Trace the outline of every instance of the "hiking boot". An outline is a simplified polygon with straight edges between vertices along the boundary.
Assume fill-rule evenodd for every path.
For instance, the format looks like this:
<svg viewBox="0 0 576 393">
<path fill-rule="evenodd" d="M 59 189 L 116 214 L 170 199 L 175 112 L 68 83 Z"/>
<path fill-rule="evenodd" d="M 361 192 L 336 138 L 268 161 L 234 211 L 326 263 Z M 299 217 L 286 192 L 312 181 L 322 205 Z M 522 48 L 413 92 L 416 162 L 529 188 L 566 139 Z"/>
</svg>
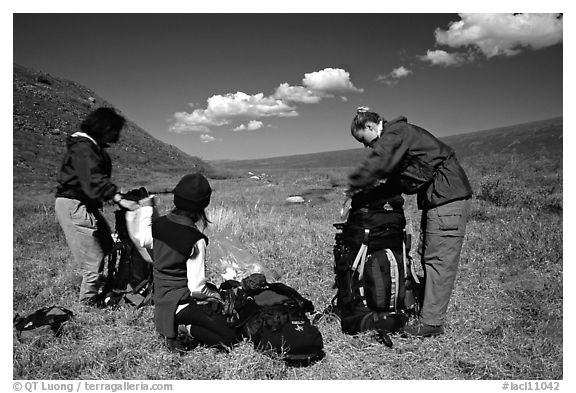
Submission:
<svg viewBox="0 0 576 393">
<path fill-rule="evenodd" d="M 102 296 L 96 295 L 95 296 L 88 298 L 82 299 L 80 302 L 81 305 L 86 307 L 90 307 L 94 308 L 99 309 L 105 308 L 106 304 L 105 306 Z"/>
<path fill-rule="evenodd" d="M 165 341 L 165 345 L 167 349 L 171 352 L 177 353 L 181 355 L 184 355 L 188 350 L 185 345 L 176 338 L 166 338 Z"/>
<path fill-rule="evenodd" d="M 189 335 L 183 337 L 183 342 L 182 344 L 186 351 L 190 351 L 194 349 L 200 345 L 200 342 L 195 338 Z"/>
<path fill-rule="evenodd" d="M 444 334 L 444 329 L 443 325 L 435 326 L 422 323 L 417 323 L 419 324 L 404 327 L 403 331 L 404 335 L 408 336 L 425 338 L 426 337 L 433 337 L 438 336 Z"/>
<path fill-rule="evenodd" d="M 189 351 L 194 349 L 200 345 L 200 343 L 196 338 L 191 335 L 188 329 L 185 325 L 179 325 L 178 330 L 178 337 L 177 339 L 185 349 L 187 351 Z"/>
</svg>

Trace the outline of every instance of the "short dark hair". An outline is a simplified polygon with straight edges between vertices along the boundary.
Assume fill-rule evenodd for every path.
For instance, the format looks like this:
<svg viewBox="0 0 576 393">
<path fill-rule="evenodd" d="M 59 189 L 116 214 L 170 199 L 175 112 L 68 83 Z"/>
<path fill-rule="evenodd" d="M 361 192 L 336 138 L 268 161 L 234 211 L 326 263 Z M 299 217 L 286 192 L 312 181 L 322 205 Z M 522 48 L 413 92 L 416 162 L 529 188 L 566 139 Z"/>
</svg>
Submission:
<svg viewBox="0 0 576 393">
<path fill-rule="evenodd" d="M 104 107 L 100 107 L 88 114 L 86 118 L 82 122 L 80 126 L 81 130 L 96 140 L 99 141 L 107 134 L 112 131 L 114 132 L 118 132 L 126 125 L 126 119 L 120 115 L 112 108 Z"/>
<path fill-rule="evenodd" d="M 369 111 L 363 111 L 357 113 L 353 119 L 351 126 L 351 131 L 352 135 L 355 135 L 355 132 L 360 129 L 364 129 L 367 122 L 379 123 L 382 119 L 379 114 Z"/>
</svg>

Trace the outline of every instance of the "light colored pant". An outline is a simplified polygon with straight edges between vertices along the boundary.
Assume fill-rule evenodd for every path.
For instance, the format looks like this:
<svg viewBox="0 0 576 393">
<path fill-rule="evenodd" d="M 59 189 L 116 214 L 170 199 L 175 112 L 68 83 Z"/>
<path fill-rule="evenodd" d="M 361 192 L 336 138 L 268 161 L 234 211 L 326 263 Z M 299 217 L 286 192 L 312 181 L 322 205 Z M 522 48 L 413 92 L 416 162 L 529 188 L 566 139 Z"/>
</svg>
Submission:
<svg viewBox="0 0 576 393">
<path fill-rule="evenodd" d="M 84 204 L 77 200 L 66 198 L 56 198 L 55 205 L 55 210 L 58 221 L 63 230 L 68 245 L 72 253 L 73 258 L 80 270 L 83 278 L 80 289 L 80 301 L 85 300 L 97 294 L 100 286 L 99 274 L 102 270 L 105 255 L 110 251 L 112 245 L 111 232 L 109 225 L 100 211 L 96 209 L 88 210 Z"/>
<path fill-rule="evenodd" d="M 424 298 L 420 316 L 420 321 L 426 324 L 436 326 L 444 324 L 445 317 L 458 269 L 460 257 L 470 210 L 471 200 L 467 199 L 448 203 L 444 205 L 424 211 L 422 215 L 421 230 L 422 237 L 421 242 L 421 248 L 422 264 L 425 275 L 425 281 Z"/>
</svg>

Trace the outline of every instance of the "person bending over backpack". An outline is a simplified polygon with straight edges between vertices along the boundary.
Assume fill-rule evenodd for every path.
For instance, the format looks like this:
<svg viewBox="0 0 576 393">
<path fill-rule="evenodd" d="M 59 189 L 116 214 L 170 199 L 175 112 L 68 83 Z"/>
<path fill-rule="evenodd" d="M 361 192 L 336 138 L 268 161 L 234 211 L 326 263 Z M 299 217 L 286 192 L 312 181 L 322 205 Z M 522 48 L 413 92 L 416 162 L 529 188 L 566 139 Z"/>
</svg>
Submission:
<svg viewBox="0 0 576 393">
<path fill-rule="evenodd" d="M 105 255 L 112 249 L 111 229 L 101 211 L 103 202 L 113 199 L 116 203 L 120 201 L 121 197 L 115 184 L 111 183 L 111 160 L 105 149 L 112 143 L 118 142 L 121 130 L 125 124 L 125 119 L 110 108 L 101 107 L 91 112 L 80 125 L 80 130 L 67 138 L 67 147 L 57 179 L 58 185 L 55 197 L 55 212 L 75 261 L 81 270 L 83 276 L 79 296 L 81 303 L 92 306 L 98 306 L 97 296 L 100 284 L 99 274 Z"/>
<path fill-rule="evenodd" d="M 373 150 L 362 164 L 349 175 L 349 196 L 382 180 L 398 182 L 402 192 L 406 194 L 417 194 L 418 209 L 422 210 L 421 231 L 421 249 L 422 263 L 425 275 L 424 299 L 418 324 L 404 328 L 405 334 L 421 337 L 437 336 L 444 333 L 445 316 L 455 281 L 469 213 L 472 190 L 465 172 L 457 160 L 453 150 L 424 129 L 409 123 L 404 116 L 391 121 L 387 121 L 367 108 L 359 108 L 351 124 L 351 132 L 355 139 Z"/>
<path fill-rule="evenodd" d="M 168 214 L 153 220 L 153 199 L 149 198 L 140 201 L 141 207 L 139 229 L 137 236 L 141 246 L 152 250 L 153 258 L 153 285 L 154 319 L 157 332 L 165 338 L 167 347 L 174 351 L 183 351 L 190 349 L 178 341 L 178 326 L 183 325 L 195 341 L 210 347 L 224 348 L 229 347 L 239 340 L 236 330 L 228 327 L 224 315 L 216 311 L 218 304 L 222 302 L 220 295 L 214 286 L 208 283 L 205 276 L 205 258 L 208 239 L 201 231 L 198 226 L 204 230 L 209 222 L 204 209 L 209 205 L 212 190 L 206 178 L 200 174 L 189 174 L 182 178 L 173 191 L 175 208 Z"/>
</svg>

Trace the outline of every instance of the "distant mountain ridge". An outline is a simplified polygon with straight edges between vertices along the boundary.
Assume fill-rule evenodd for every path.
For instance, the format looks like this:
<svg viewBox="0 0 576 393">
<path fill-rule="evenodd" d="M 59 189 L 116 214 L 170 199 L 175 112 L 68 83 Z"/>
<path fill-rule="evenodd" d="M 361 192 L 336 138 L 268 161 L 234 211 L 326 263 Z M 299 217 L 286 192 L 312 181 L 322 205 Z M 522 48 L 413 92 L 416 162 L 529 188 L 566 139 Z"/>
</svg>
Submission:
<svg viewBox="0 0 576 393">
<path fill-rule="evenodd" d="M 548 119 L 492 129 L 444 137 L 440 139 L 450 146 L 457 152 L 458 156 L 463 158 L 480 154 L 507 153 L 516 153 L 528 155 L 539 153 L 562 157 L 563 141 L 563 116 Z"/>
<path fill-rule="evenodd" d="M 501 153 L 515 153 L 529 155 L 538 153 L 561 159 L 563 143 L 563 117 L 554 118 L 498 128 L 438 138 L 455 150 L 458 158 L 463 161 L 479 155 L 485 155 Z M 213 162 L 214 164 L 222 167 L 240 169 L 257 169 L 261 170 L 279 168 L 329 168 L 354 166 L 368 154 L 369 149 L 360 148 L 344 150 L 258 159 Z"/>
<path fill-rule="evenodd" d="M 79 130 L 78 125 L 88 113 L 100 106 L 114 107 L 91 90 L 75 82 L 55 77 L 45 73 L 14 64 L 13 69 L 13 184 L 46 183 L 56 184 L 56 177 L 65 148 L 65 141 L 67 136 Z M 211 171 L 211 165 L 153 137 L 127 118 L 127 124 L 122 133 L 120 142 L 111 146 L 108 150 L 114 164 L 113 177 L 124 179 L 144 179 L 153 174 L 171 174 L 198 171 Z"/>
</svg>

